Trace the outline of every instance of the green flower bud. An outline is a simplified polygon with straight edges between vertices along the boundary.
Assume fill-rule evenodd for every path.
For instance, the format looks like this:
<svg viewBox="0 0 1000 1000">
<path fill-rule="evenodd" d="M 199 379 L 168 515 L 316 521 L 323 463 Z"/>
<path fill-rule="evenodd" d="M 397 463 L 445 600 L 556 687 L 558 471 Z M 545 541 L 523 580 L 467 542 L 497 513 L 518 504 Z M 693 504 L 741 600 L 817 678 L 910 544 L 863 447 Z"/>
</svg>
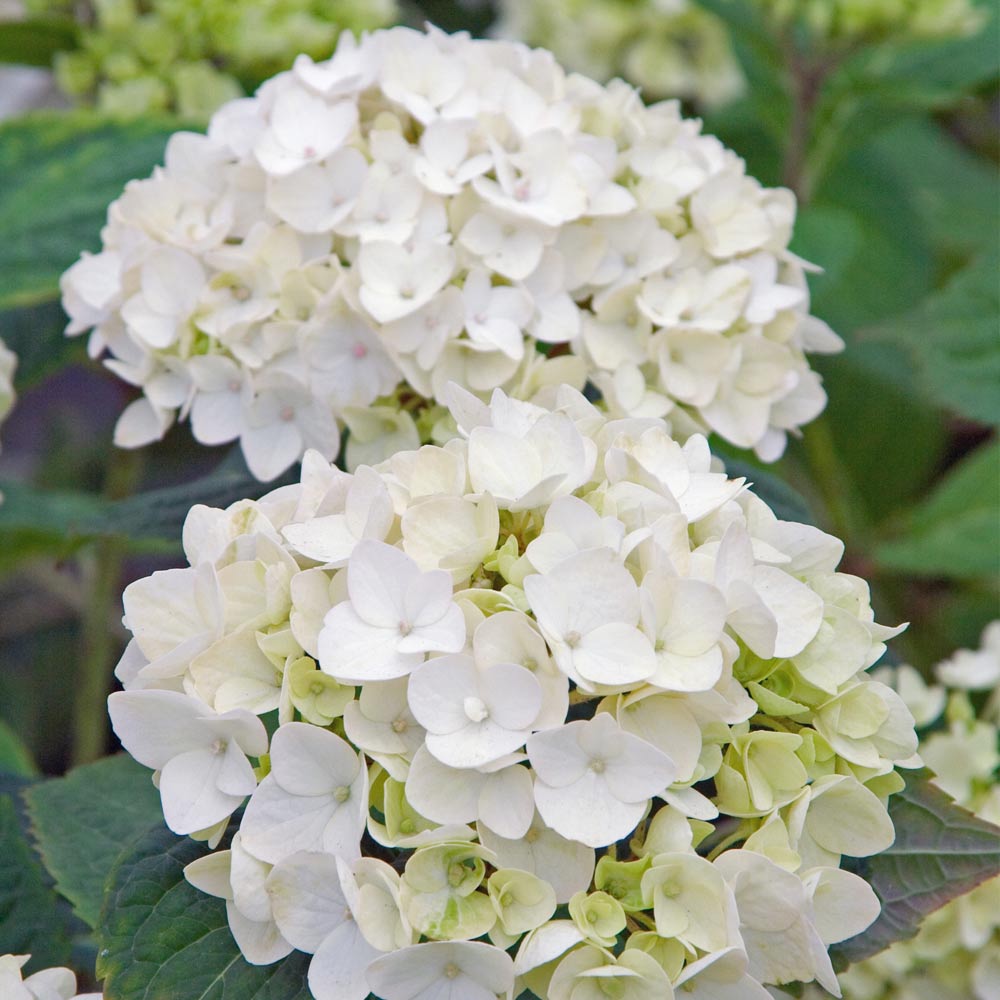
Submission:
<svg viewBox="0 0 1000 1000">
<path fill-rule="evenodd" d="M 419 849 L 409 858 L 400 884 L 400 903 L 407 918 L 412 926 L 427 937 L 440 940 L 467 940 L 485 935 L 498 920 L 492 900 L 485 894 L 477 891 L 485 874 L 484 858 L 492 856 L 483 846 L 470 843 L 447 843 Z"/>
<path fill-rule="evenodd" d="M 288 664 L 287 669 L 292 704 L 306 721 L 318 726 L 328 726 L 336 718 L 342 715 L 346 707 L 354 698 L 355 690 L 353 686 L 341 685 L 332 677 L 320 671 L 312 657 L 301 656 Z"/>
<path fill-rule="evenodd" d="M 803 739 L 797 734 L 755 731 L 736 738 L 726 753 L 723 765 L 715 777 L 717 789 L 716 801 L 721 811 L 737 816 L 763 815 L 778 806 L 784 805 L 797 795 L 808 779 L 808 774 L 797 754 Z"/>
<path fill-rule="evenodd" d="M 137 117 L 149 112 L 166 110 L 170 104 L 170 91 L 163 82 L 151 76 L 143 76 L 118 84 L 102 83 L 98 89 L 97 106 L 103 111 L 111 115 L 126 118 Z"/>
<path fill-rule="evenodd" d="M 637 912 L 644 908 L 641 887 L 642 876 L 652 863 L 652 856 L 647 856 L 637 861 L 625 862 L 617 861 L 605 854 L 597 863 L 594 878 L 595 887 L 611 896 L 619 902 L 625 912 Z"/>
<path fill-rule="evenodd" d="M 244 95 L 238 82 L 230 76 L 221 72 L 207 62 L 200 61 L 179 65 L 171 75 L 176 97 L 176 108 L 181 117 L 195 121 L 206 121 L 215 109 L 226 102 Z"/>
<path fill-rule="evenodd" d="M 508 935 L 517 936 L 538 927 L 550 919 L 556 908 L 555 892 L 549 884 L 534 874 L 515 869 L 500 869 L 490 876 L 487 885 L 488 894 L 496 912 L 503 931 Z"/>
<path fill-rule="evenodd" d="M 610 947 L 616 942 L 617 935 L 626 928 L 626 915 L 621 903 L 606 892 L 598 891 L 590 894 L 580 891 L 570 899 L 568 906 L 570 916 L 585 938 L 604 947 Z"/>
</svg>

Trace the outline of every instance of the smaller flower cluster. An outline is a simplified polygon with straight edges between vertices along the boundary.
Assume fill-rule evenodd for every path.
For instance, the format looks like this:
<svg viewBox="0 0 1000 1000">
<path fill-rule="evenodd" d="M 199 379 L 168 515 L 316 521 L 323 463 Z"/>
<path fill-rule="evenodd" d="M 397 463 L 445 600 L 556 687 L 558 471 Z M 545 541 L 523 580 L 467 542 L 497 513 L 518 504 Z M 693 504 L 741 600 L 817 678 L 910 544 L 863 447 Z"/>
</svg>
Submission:
<svg viewBox="0 0 1000 1000">
<path fill-rule="evenodd" d="M 187 122 L 206 121 L 220 105 L 245 93 L 273 74 L 289 67 L 296 56 L 303 52 L 320 59 L 332 53 L 340 30 L 360 31 L 383 27 L 396 19 L 395 0 L 285 0 L 260 4 L 259 0 L 100 0 L 87 8 L 88 20 L 80 26 L 79 48 L 55 53 L 54 66 L 58 86 L 76 103 L 92 104 L 111 114 L 133 116 L 164 111 L 175 112 Z M 76 16 L 80 6 L 63 0 L 26 0 L 27 10 L 37 16 Z"/>
<path fill-rule="evenodd" d="M 333 459 L 345 423 L 353 441 L 386 454 L 429 440 L 433 419 L 420 418 L 451 380 L 484 397 L 495 387 L 528 401 L 546 384 L 597 385 L 612 415 L 668 416 L 677 437 L 710 430 L 771 460 L 781 454 L 789 434 L 821 412 L 827 398 L 804 352 L 839 350 L 840 340 L 809 312 L 804 263 L 787 249 L 796 205 L 791 191 L 766 189 L 746 175 L 744 162 L 668 103 L 648 107 L 620 80 L 605 87 L 562 70 L 549 53 L 515 44 L 397 28 L 361 38 L 344 33 L 334 58 L 322 64 L 303 56 L 249 99 L 228 103 L 213 116 L 207 136 L 177 133 L 152 178 L 132 182 L 110 209 L 100 254 L 86 255 L 62 276 L 69 335 L 91 331 L 89 347 L 115 374 L 144 392 L 119 418 L 115 443 L 135 448 L 161 437 L 176 418 L 190 418 L 195 439 L 209 446 L 239 439 L 252 473 L 271 480 L 312 448 Z"/>
<path fill-rule="evenodd" d="M 604 82 L 618 76 L 640 88 L 647 100 L 680 98 L 705 108 L 724 104 L 740 96 L 746 82 L 734 54 L 725 22 L 692 0 L 555 0 L 543 4 L 525 0 L 502 0 L 499 21 L 493 30 L 496 34 L 550 49 L 566 67 Z"/>
<path fill-rule="evenodd" d="M 885 799 L 903 785 L 895 767 L 916 765 L 913 719 L 898 694 L 867 674 L 896 630 L 875 624 L 864 581 L 835 571 L 844 546 L 814 527 L 779 520 L 742 480 L 727 479 L 698 435 L 679 445 L 658 418 L 609 419 L 568 386 L 555 391 L 548 409 L 495 393 L 489 406 L 454 384 L 447 391 L 457 437 L 345 473 L 307 452 L 300 482 L 223 510 L 193 507 L 182 533 L 189 566 L 155 573 L 124 591 L 125 621 L 134 636 L 116 672 L 126 688 L 108 700 L 114 729 L 130 754 L 155 771 L 167 825 L 217 846 L 234 812 L 247 803 L 231 843 L 188 866 L 189 882 L 225 900 L 233 936 L 250 962 L 271 964 L 296 949 L 312 954 L 308 984 L 317 1000 L 423 1000 L 448 995 L 488 1000 L 527 988 L 547 1000 L 619 996 L 768 999 L 764 985 L 814 980 L 839 993 L 826 946 L 863 930 L 878 915 L 878 901 L 866 881 L 839 868 L 841 857 L 877 854 L 895 837 Z"/>
<path fill-rule="evenodd" d="M 1 424 L 13 406 L 16 398 L 13 385 L 14 374 L 17 366 L 17 356 L 0 339 L 0 422 Z M 2 494 L 0 494 L 0 501 L 2 501 Z"/>
<path fill-rule="evenodd" d="M 922 731 L 920 753 L 927 766 L 936 773 L 935 783 L 971 812 L 1000 826 L 1000 784 L 996 781 L 1000 762 L 1000 620 L 986 627 L 978 650 L 960 650 L 934 668 L 938 685 L 928 686 L 913 667 L 883 668 L 877 673 L 898 691 L 910 707 Z M 849 969 L 841 981 L 852 1000 L 995 1000 L 1000 997 L 1000 876 L 945 905 L 927 918 L 915 938 L 895 944 L 886 951 Z M 977 713 L 972 697 L 983 702 Z"/>
<path fill-rule="evenodd" d="M 60 967 L 43 970 L 23 978 L 23 967 L 30 959 L 31 955 L 19 955 L 7 954 L 0 956 L 0 996 L 5 1000 L 103 1000 L 100 993 L 77 994 L 76 976 L 70 969 Z"/>
<path fill-rule="evenodd" d="M 973 34 L 982 28 L 986 18 L 985 9 L 973 0 L 756 0 L 779 23 L 786 24 L 791 21 L 803 22 L 814 35 L 837 43 L 870 42 L 888 39 L 898 42 L 919 39 L 942 39 Z"/>
</svg>

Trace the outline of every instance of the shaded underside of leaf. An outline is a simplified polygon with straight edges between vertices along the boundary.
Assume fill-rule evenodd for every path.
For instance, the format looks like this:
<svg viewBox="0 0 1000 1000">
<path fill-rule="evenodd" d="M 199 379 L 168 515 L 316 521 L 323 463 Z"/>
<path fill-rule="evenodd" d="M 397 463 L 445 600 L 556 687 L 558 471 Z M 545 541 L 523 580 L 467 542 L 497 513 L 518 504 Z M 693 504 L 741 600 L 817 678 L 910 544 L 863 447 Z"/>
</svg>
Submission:
<svg viewBox="0 0 1000 1000">
<path fill-rule="evenodd" d="M 159 796 L 150 779 L 150 772 L 124 753 L 76 769 L 63 777 L 36 784 L 25 795 L 34 835 L 43 859 L 59 890 L 73 905 L 77 914 L 92 928 L 97 927 L 105 881 L 122 847 L 159 820 L 161 815 Z"/>
<path fill-rule="evenodd" d="M 161 825 L 140 836 L 121 856 L 109 876 L 99 930 L 100 945 L 98 976 L 103 979 L 105 1000 L 312 1000 L 305 979 L 310 956 L 297 952 L 273 966 L 251 966 L 243 959 L 228 927 L 224 902 L 197 890 L 183 879 L 183 867 L 207 852 L 205 847 L 191 840 L 178 838 Z"/>
<path fill-rule="evenodd" d="M 876 922 L 861 934 L 831 947 L 831 956 L 839 969 L 871 956 L 897 942 L 914 936 L 926 915 L 1000 873 L 1000 830 L 956 804 L 949 796 L 932 783 L 933 774 L 924 768 L 906 773 L 906 788 L 890 799 L 889 811 L 896 829 L 896 842 L 886 851 L 867 859 L 853 859 L 843 866 L 862 876 L 872 885 L 882 904 L 882 912 Z"/>
</svg>

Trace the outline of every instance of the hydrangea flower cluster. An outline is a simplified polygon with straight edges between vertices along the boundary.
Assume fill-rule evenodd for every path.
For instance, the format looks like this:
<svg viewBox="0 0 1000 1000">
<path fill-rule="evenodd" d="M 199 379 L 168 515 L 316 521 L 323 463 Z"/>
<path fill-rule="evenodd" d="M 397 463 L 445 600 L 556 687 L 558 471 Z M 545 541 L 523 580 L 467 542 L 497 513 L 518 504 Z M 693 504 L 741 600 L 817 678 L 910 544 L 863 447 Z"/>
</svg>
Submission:
<svg viewBox="0 0 1000 1000">
<path fill-rule="evenodd" d="M 111 114 L 134 116 L 164 111 L 175 112 L 187 121 L 205 121 L 222 103 L 244 95 L 247 84 L 255 85 L 289 66 L 299 52 L 323 59 L 333 51 L 341 29 L 360 31 L 383 27 L 396 19 L 395 0 L 278 0 L 264 4 L 254 0 L 98 0 L 86 8 L 86 19 L 80 25 L 80 45 L 76 50 L 55 53 L 54 68 L 59 88 L 76 103 L 92 104 Z M 64 0 L 26 0 L 27 12 L 39 16 L 80 17 L 80 5 Z"/>
<path fill-rule="evenodd" d="M 17 366 L 17 356 L 0 339 L 0 422 L 1 424 L 14 405 L 16 397 L 13 385 L 14 374 Z M 2 493 L 0 493 L 0 502 L 2 502 Z"/>
<path fill-rule="evenodd" d="M 973 34 L 982 28 L 985 20 L 985 8 L 972 0 L 756 0 L 779 24 L 795 20 L 805 23 L 815 35 L 838 42 L 876 41 L 884 39 L 905 40 L 958 37 Z"/>
<path fill-rule="evenodd" d="M 731 46 L 725 21 L 691 0 L 555 0 L 542 4 L 526 0 L 503 0 L 500 6 L 501 19 L 494 30 L 498 35 L 549 48 L 565 67 L 603 81 L 619 76 L 640 88 L 647 99 L 681 98 L 704 108 L 724 104 L 740 95 L 746 81 Z"/>
<path fill-rule="evenodd" d="M 913 667 L 882 668 L 877 672 L 901 694 L 926 733 L 921 736 L 920 755 L 936 775 L 935 782 L 962 805 L 989 822 L 1000 824 L 1000 784 L 996 783 L 1000 759 L 1000 621 L 995 621 L 984 630 L 979 650 L 960 650 L 935 668 L 938 685 L 927 686 Z M 945 905 L 928 917 L 914 939 L 896 943 L 884 952 L 851 968 L 841 979 L 851 1000 L 997 1000 L 1000 996 L 1000 876 Z M 971 697 L 979 700 L 986 696 L 977 714 Z"/>
<path fill-rule="evenodd" d="M 361 38 L 343 34 L 334 58 L 322 64 L 303 56 L 251 98 L 231 102 L 214 114 L 206 136 L 178 132 L 167 146 L 165 166 L 148 179 L 131 183 L 110 209 L 100 254 L 86 255 L 63 276 L 69 335 L 92 331 L 89 350 L 120 377 L 144 390 L 118 421 L 116 442 L 132 448 L 159 438 L 177 417 L 190 418 L 195 438 L 208 445 L 239 439 L 250 468 L 260 479 L 272 479 L 312 447 L 332 459 L 345 422 L 366 460 L 429 440 L 433 417 L 417 421 L 450 380 L 484 396 L 497 387 L 528 400 L 546 383 L 596 384 L 613 416 L 669 416 L 676 437 L 708 429 L 769 459 L 781 454 L 788 434 L 821 412 L 826 397 L 803 352 L 839 350 L 840 340 L 809 312 L 803 262 L 787 250 L 796 204 L 789 190 L 768 190 L 746 175 L 743 161 L 668 103 L 645 108 L 634 89 L 618 80 L 605 87 L 563 71 L 549 53 L 509 43 L 398 28 Z"/>
<path fill-rule="evenodd" d="M 0 956 L 0 995 L 6 1000 L 103 1000 L 100 993 L 77 994 L 76 977 L 72 971 L 62 967 L 46 969 L 35 973 L 24 979 L 22 969 L 32 956 L 7 954 Z"/>
<path fill-rule="evenodd" d="M 896 630 L 875 624 L 864 581 L 835 571 L 844 546 L 817 528 L 779 520 L 742 479 L 728 479 L 697 434 L 681 446 L 659 418 L 609 419 L 572 388 L 558 387 L 545 408 L 495 392 L 488 405 L 455 384 L 446 390 L 458 436 L 345 473 L 309 451 L 298 483 L 223 510 L 193 507 L 182 532 L 189 567 L 157 572 L 125 589 L 125 623 L 134 635 L 116 671 L 125 688 L 108 699 L 113 725 L 126 750 L 155 773 L 168 827 L 218 846 L 231 817 L 246 803 L 230 845 L 190 864 L 191 883 L 226 900 L 231 931 L 249 962 L 271 964 L 296 949 L 312 954 L 308 981 L 316 1000 L 428 1000 L 442 995 L 489 1000 L 528 988 L 544 1000 L 619 997 L 769 1000 L 765 985 L 814 980 L 840 995 L 826 946 L 864 930 L 880 911 L 870 885 L 839 867 L 842 855 L 867 856 L 887 848 L 895 834 L 884 802 L 903 782 L 894 768 L 917 764 L 914 719 L 897 693 L 867 674 Z"/>
</svg>

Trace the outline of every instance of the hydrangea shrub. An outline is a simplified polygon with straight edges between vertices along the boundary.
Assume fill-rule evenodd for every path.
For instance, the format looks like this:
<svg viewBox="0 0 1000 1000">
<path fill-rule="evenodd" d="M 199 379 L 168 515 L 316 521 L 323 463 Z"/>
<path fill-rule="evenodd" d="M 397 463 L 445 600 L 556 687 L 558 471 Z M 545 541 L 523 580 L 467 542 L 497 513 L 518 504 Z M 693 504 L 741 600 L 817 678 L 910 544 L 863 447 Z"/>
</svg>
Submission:
<svg viewBox="0 0 1000 1000">
<path fill-rule="evenodd" d="M 490 998 L 526 988 L 549 1000 L 600 994 L 604 982 L 625 996 L 769 996 L 764 985 L 814 980 L 838 994 L 827 946 L 861 931 L 879 914 L 879 902 L 865 880 L 840 868 L 841 858 L 874 855 L 894 840 L 885 799 L 903 784 L 895 768 L 918 765 L 913 717 L 896 691 L 867 674 L 895 630 L 874 623 L 865 582 L 836 571 L 843 545 L 818 529 L 777 519 L 742 479 L 728 479 L 697 434 L 681 446 L 658 418 L 609 419 L 569 386 L 553 390 L 549 408 L 495 392 L 489 406 L 456 385 L 447 392 L 458 436 L 346 473 L 307 452 L 300 483 L 223 510 L 195 506 L 184 528 L 188 567 L 157 572 L 125 589 L 125 622 L 134 636 L 116 672 L 126 689 L 108 700 L 114 729 L 129 753 L 155 772 L 167 826 L 215 846 L 235 813 L 239 828 L 230 845 L 188 865 L 188 881 L 225 900 L 232 934 L 248 962 L 269 965 L 296 950 L 312 954 L 308 981 L 316 1000 L 413 1000 L 460 988 L 460 996 Z"/>
<path fill-rule="evenodd" d="M 501 17 L 493 30 L 496 34 L 550 49 L 567 68 L 603 81 L 619 76 L 640 88 L 646 100 L 680 97 L 703 109 L 724 104 L 740 96 L 744 88 L 743 73 L 731 47 L 728 28 L 723 20 L 691 0 L 555 0 L 542 4 L 524 0 L 504 0 L 500 5 Z"/>
<path fill-rule="evenodd" d="M 822 411 L 826 396 L 805 352 L 839 350 L 840 340 L 809 312 L 804 263 L 788 250 L 796 199 L 785 189 L 766 189 L 746 174 L 743 161 L 668 102 L 645 107 L 634 89 L 618 80 L 605 87 L 561 69 L 549 53 L 515 44 L 397 28 L 361 38 L 345 33 L 332 60 L 318 64 L 304 56 L 249 98 L 228 103 L 213 116 L 206 136 L 178 133 L 153 177 L 131 183 L 109 211 L 101 253 L 83 256 L 62 278 L 70 334 L 90 332 L 90 353 L 144 394 L 122 413 L 115 442 L 132 448 L 160 438 L 176 419 L 189 418 L 195 438 L 206 445 L 239 440 L 252 472 L 267 481 L 312 449 L 336 457 L 344 424 L 351 428 L 350 466 L 431 440 L 440 411 L 434 403 L 451 380 L 484 397 L 495 387 L 529 400 L 551 383 L 595 384 L 611 416 L 667 417 L 677 439 L 708 430 L 769 460 L 780 456 L 791 433 Z"/>
<path fill-rule="evenodd" d="M 780 24 L 798 21 L 806 25 L 815 35 L 838 44 L 852 44 L 890 39 L 895 41 L 946 38 L 973 34 L 984 25 L 985 9 L 972 0 L 756 0 L 757 4 Z"/>
<path fill-rule="evenodd" d="M 397 13 L 394 0 L 321 0 L 280 0 L 268 3 L 244 0 L 97 0 L 82 18 L 78 5 L 61 0 L 27 0 L 26 9 L 35 16 L 81 17 L 79 48 L 55 54 L 54 69 L 60 89 L 76 103 L 92 104 L 108 114 L 132 116 L 169 111 L 189 121 L 204 121 L 223 103 L 239 97 L 271 75 L 288 67 L 297 54 L 304 52 L 321 59 L 332 53 L 340 30 L 362 31 L 381 27 L 394 21 Z"/>
</svg>

